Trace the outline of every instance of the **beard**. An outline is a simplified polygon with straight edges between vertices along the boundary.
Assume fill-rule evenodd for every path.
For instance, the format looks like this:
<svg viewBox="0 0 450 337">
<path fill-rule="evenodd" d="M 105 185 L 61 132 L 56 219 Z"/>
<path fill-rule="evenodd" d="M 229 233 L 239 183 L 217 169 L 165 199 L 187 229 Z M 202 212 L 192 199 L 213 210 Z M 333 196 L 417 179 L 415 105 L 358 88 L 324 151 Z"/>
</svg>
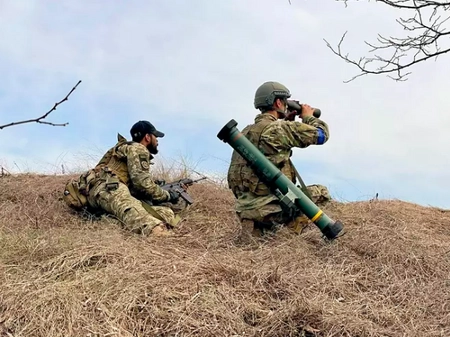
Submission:
<svg viewBox="0 0 450 337">
<path fill-rule="evenodd" d="M 277 111 L 278 115 L 278 119 L 285 119 L 287 115 L 286 112 L 285 110 L 285 112 Z"/>
<path fill-rule="evenodd" d="M 150 143 L 147 147 L 148 151 L 152 154 L 156 155 L 158 152 L 158 151 L 157 147 L 156 147 L 151 144 Z"/>
<path fill-rule="evenodd" d="M 287 115 L 288 110 L 287 109 L 287 104 L 284 109 L 285 110 L 276 110 L 278 114 L 278 119 L 285 119 Z"/>
</svg>

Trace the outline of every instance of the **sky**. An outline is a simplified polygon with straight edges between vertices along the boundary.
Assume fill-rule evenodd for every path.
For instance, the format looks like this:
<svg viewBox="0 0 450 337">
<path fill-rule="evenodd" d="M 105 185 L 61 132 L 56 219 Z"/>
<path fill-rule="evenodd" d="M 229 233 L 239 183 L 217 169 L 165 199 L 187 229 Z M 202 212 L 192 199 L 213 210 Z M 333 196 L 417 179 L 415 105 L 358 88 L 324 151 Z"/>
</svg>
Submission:
<svg viewBox="0 0 450 337">
<path fill-rule="evenodd" d="M 349 83 L 343 83 L 359 72 L 355 67 L 338 58 L 327 46 L 324 39 L 336 46 L 344 32 L 348 31 L 342 47 L 351 57 L 366 56 L 369 49 L 364 41 L 375 42 L 378 33 L 387 35 L 404 34 L 395 21 L 402 12 L 375 2 L 349 1 L 346 7 L 341 1 L 319 0 L 250 0 L 130 1 L 0 0 L 0 124 L 40 117 L 65 96 L 78 81 L 82 81 L 69 98 L 47 117 L 46 121 L 70 124 L 60 127 L 31 123 L 0 129 L 0 165 L 12 172 L 34 172 L 51 174 L 84 170 L 94 164 L 116 141 L 118 132 L 129 139 L 130 126 L 139 120 L 148 120 L 167 135 L 159 141 L 157 161 L 173 163 L 183 158 L 197 171 L 212 176 L 225 176 L 233 148 L 218 139 L 216 135 L 229 120 L 236 119 L 239 130 L 251 123 L 258 112 L 253 106 L 253 97 L 257 87 L 265 81 L 278 81 L 289 87 L 293 98 L 321 109 L 323 119 L 330 127 L 330 140 L 324 145 L 294 150 L 293 161 L 306 184 L 326 184 L 334 198 L 343 201 L 368 200 L 378 194 L 380 198 L 399 199 L 424 205 L 450 208 L 450 152 L 446 149 L 450 141 L 450 100 L 447 94 L 450 71 L 445 65 L 450 55 L 424 62 L 412 68 L 407 81 L 396 82 L 383 75 L 361 77 Z"/>
</svg>

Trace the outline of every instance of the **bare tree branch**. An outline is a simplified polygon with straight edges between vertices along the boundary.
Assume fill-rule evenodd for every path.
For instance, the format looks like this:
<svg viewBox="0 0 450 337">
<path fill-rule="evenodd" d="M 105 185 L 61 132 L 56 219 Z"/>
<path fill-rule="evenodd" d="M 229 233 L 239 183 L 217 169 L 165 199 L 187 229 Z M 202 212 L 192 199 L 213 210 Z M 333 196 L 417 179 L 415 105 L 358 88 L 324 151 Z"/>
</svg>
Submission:
<svg viewBox="0 0 450 337">
<path fill-rule="evenodd" d="M 423 1 L 405 0 L 375 0 L 386 4 L 392 7 L 394 7 L 402 9 L 410 9 L 415 10 L 433 6 L 448 5 L 450 4 L 449 2 L 427 1 L 428 0 Z M 413 5 L 403 5 L 403 3 L 413 2 L 415 4 Z M 347 0 L 342 0 L 345 1 Z"/>
<path fill-rule="evenodd" d="M 342 52 L 342 43 L 347 33 L 346 31 L 335 49 L 328 41 L 324 39 L 327 46 L 336 55 L 345 61 L 355 66 L 361 72 L 343 83 L 347 83 L 361 76 L 372 74 L 392 74 L 387 76 L 396 81 L 405 81 L 411 73 L 408 69 L 417 64 L 450 52 L 450 31 L 446 30 L 450 17 L 450 1 L 418 0 L 374 0 L 382 4 L 402 11 L 407 18 L 401 17 L 395 21 L 407 32 L 405 37 L 384 37 L 378 34 L 377 45 L 364 41 L 371 48 L 368 53 L 373 53 L 373 57 L 361 57 L 357 59 L 352 59 Z M 348 0 L 337 0 L 343 2 L 346 8 Z M 383 56 L 377 53 L 384 53 Z"/>
<path fill-rule="evenodd" d="M 404 10 L 408 18 L 401 17 L 395 21 L 407 32 L 405 37 L 384 37 L 378 34 L 377 45 L 364 41 L 370 48 L 369 53 L 387 53 L 386 57 L 376 54 L 372 57 L 361 57 L 357 60 L 349 58 L 348 54 L 342 52 L 342 44 L 347 32 L 344 33 L 336 48 L 332 47 L 328 41 L 324 39 L 327 46 L 336 55 L 345 61 L 357 67 L 361 72 L 343 83 L 347 83 L 359 77 L 370 74 L 392 74 L 387 76 L 396 81 L 405 81 L 412 72 L 405 70 L 419 63 L 446 53 L 450 52 L 450 31 L 447 31 L 445 26 L 450 18 L 450 2 L 425 0 L 375 0 L 375 1 L 394 8 Z M 447 42 L 443 49 L 438 45 Z M 346 0 L 342 0 L 347 7 Z"/>
<path fill-rule="evenodd" d="M 68 122 L 60 124 L 43 121 L 43 119 L 47 118 L 48 115 L 55 110 L 56 110 L 57 106 L 64 102 L 68 100 L 69 97 L 72 93 L 82 81 L 80 79 L 77 83 L 64 98 L 60 101 L 54 104 L 53 108 L 51 109 L 42 116 L 34 119 L 32 119 L 16 122 L 12 122 L 8 124 L 2 125 L 0 125 L 0 130 L 4 128 L 12 126 L 21 124 L 34 122 L 53 126 L 65 126 L 69 124 Z"/>
</svg>

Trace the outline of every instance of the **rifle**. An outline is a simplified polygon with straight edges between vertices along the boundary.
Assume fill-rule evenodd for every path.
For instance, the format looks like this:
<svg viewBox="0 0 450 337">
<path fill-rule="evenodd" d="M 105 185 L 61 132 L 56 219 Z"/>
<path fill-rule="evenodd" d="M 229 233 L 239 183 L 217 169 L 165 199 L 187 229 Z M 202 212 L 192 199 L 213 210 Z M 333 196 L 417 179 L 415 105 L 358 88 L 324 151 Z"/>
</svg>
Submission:
<svg viewBox="0 0 450 337">
<path fill-rule="evenodd" d="M 194 202 L 191 196 L 187 193 L 183 187 L 183 185 L 186 186 L 190 186 L 197 182 L 208 178 L 204 177 L 203 177 L 196 180 L 188 179 L 190 178 L 180 179 L 180 180 L 169 183 L 166 184 L 165 181 L 159 181 L 159 184 L 161 188 L 168 191 L 171 190 L 177 192 L 180 196 L 182 198 L 190 205 Z"/>
<path fill-rule="evenodd" d="M 197 182 L 201 180 L 208 179 L 205 177 L 196 180 L 188 179 L 188 178 L 169 183 L 167 183 L 163 180 L 155 180 L 155 183 L 165 190 L 173 190 L 177 192 L 187 203 L 189 205 L 193 203 L 192 197 L 184 190 L 183 185 L 190 186 Z M 167 221 L 155 210 L 150 206 L 158 206 L 152 200 L 144 198 L 137 197 L 141 202 L 142 206 L 152 215 L 158 219 L 162 221 Z M 175 213 L 175 217 L 170 224 L 174 227 L 178 224 L 180 220 L 179 216 Z"/>
</svg>

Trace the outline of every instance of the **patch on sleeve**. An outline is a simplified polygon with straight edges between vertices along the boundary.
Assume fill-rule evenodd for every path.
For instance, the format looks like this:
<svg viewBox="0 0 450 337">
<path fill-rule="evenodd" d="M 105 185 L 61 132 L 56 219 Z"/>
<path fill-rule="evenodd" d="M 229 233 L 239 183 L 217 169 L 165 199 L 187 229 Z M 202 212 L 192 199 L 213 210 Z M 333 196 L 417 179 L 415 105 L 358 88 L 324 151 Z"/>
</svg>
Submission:
<svg viewBox="0 0 450 337">
<path fill-rule="evenodd" d="M 144 170 L 149 170 L 149 164 L 147 156 L 143 155 L 139 155 L 139 159 L 141 166 Z"/>
<path fill-rule="evenodd" d="M 324 131 L 320 128 L 318 128 L 318 132 L 317 145 L 323 145 L 325 142 L 325 135 Z"/>
</svg>

